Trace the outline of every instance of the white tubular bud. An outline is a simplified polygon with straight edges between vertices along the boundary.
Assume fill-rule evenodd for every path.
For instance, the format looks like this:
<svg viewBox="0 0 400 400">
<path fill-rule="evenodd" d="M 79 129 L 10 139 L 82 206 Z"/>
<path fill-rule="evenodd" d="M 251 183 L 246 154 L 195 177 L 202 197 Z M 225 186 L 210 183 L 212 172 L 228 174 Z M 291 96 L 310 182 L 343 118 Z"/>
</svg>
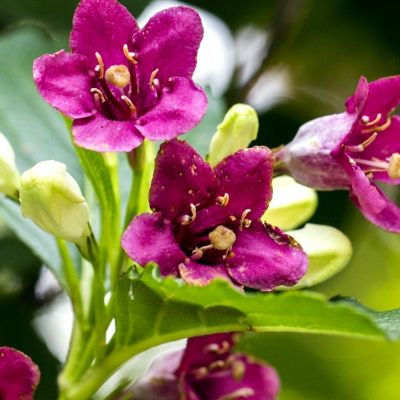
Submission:
<svg viewBox="0 0 400 400">
<path fill-rule="evenodd" d="M 10 144 L 4 135 L 0 132 L 0 192 L 5 194 L 10 197 L 18 199 L 18 195 L 20 183 L 19 181 L 20 177 L 16 166 L 15 159 L 15 155 L 13 150 Z"/>
<path fill-rule="evenodd" d="M 72 176 L 67 173 L 67 169 L 65 164 L 54 161 L 44 161 L 37 164 L 32 168 L 22 174 L 21 179 L 20 199 L 22 215 L 26 218 L 30 218 L 43 230 L 55 236 L 68 241 L 76 243 L 80 247 L 86 248 L 86 239 L 91 233 L 89 222 L 89 209 L 87 204 L 77 183 Z"/>
</svg>

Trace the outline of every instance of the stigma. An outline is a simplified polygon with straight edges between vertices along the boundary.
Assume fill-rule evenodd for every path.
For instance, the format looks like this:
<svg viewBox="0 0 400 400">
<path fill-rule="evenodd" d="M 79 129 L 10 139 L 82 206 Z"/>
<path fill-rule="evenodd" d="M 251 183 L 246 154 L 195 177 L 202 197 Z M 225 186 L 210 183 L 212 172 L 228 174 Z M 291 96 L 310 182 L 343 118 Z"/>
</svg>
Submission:
<svg viewBox="0 0 400 400">
<path fill-rule="evenodd" d="M 106 70 L 105 76 L 105 80 L 109 83 L 119 88 L 125 88 L 130 83 L 130 79 L 131 77 L 128 68 L 124 65 L 114 65 L 110 67 Z"/>
</svg>

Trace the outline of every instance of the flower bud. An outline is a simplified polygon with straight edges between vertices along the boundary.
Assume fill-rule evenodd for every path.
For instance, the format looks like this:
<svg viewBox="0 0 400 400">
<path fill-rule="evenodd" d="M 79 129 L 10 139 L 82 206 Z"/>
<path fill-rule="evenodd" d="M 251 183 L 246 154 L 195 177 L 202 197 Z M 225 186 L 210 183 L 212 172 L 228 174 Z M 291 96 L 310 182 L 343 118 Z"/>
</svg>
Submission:
<svg viewBox="0 0 400 400">
<path fill-rule="evenodd" d="M 65 164 L 54 161 L 43 161 L 34 166 L 33 168 L 23 173 L 21 177 L 21 185 L 20 196 L 21 210 L 24 217 L 32 219 L 40 228 L 47 232 L 65 240 L 73 242 L 85 248 L 86 237 L 90 236 L 89 217 L 89 209 L 87 204 L 77 183 L 72 176 L 67 173 L 67 169 Z"/>
<path fill-rule="evenodd" d="M 279 226 L 283 230 L 287 230 L 294 229 L 303 224 L 311 218 L 316 210 L 318 202 L 317 194 L 315 190 L 299 184 L 292 178 L 288 176 L 280 176 L 273 179 L 272 183 L 273 191 L 273 197 L 268 208 L 261 219 L 266 222 L 275 226 Z"/>
<path fill-rule="evenodd" d="M 10 144 L 4 135 L 0 133 L 0 192 L 5 194 L 16 199 L 18 198 L 19 186 L 19 174 L 15 162 L 15 155 L 13 150 Z"/>
<path fill-rule="evenodd" d="M 208 156 L 207 161 L 213 166 L 217 164 L 225 157 L 241 149 L 247 148 L 251 142 L 257 138 L 259 123 L 256 111 L 251 107 L 245 104 L 236 104 L 229 109 L 222 123 L 218 125 L 217 130 L 212 139 Z"/>
<path fill-rule="evenodd" d="M 352 255 L 352 246 L 350 240 L 340 231 L 335 228 L 330 226 L 310 224 L 306 224 L 304 228 L 286 232 L 300 243 L 309 258 L 309 265 L 306 274 L 301 278 L 297 284 L 289 288 L 282 286 L 277 289 L 281 290 L 286 290 L 299 289 L 316 285 L 327 280 L 342 270 L 348 263 Z"/>
</svg>

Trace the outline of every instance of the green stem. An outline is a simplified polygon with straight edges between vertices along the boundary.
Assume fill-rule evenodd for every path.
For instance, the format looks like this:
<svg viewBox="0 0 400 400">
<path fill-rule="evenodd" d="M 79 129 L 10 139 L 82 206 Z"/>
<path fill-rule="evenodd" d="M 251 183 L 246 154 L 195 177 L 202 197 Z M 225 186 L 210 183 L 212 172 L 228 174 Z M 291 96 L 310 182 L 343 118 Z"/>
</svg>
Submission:
<svg viewBox="0 0 400 400">
<path fill-rule="evenodd" d="M 201 330 L 194 331 L 190 329 L 184 331 L 176 332 L 160 336 L 156 336 L 139 342 L 133 345 L 112 351 L 103 361 L 103 362 L 87 372 L 83 377 L 66 391 L 62 400 L 89 400 L 106 381 L 110 377 L 126 362 L 136 355 L 144 351 L 161 344 L 196 335 L 209 334 L 234 331 L 238 326 L 226 325 L 221 331 L 221 327 L 205 327 Z"/>
<path fill-rule="evenodd" d="M 90 246 L 90 256 L 94 271 L 92 296 L 94 311 L 94 329 L 96 340 L 96 344 L 94 348 L 94 351 L 97 363 L 103 359 L 106 345 L 106 316 L 104 299 L 105 297 L 104 276 L 105 264 L 105 254 L 101 250 L 99 254 L 96 244 L 95 246 Z M 102 250 L 105 250 L 103 246 Z"/>
<path fill-rule="evenodd" d="M 81 365 L 81 357 L 83 352 L 87 345 L 86 340 L 86 336 L 82 329 L 81 325 L 75 320 L 71 339 L 68 353 L 68 357 L 65 365 L 63 369 L 58 378 L 58 385 L 61 392 L 66 388 L 70 386 L 75 380 L 76 369 Z"/>
<path fill-rule="evenodd" d="M 57 238 L 56 239 L 60 255 L 62 260 L 63 266 L 63 270 L 66 281 L 67 291 L 72 303 L 74 313 L 76 317 L 79 324 L 83 323 L 84 318 L 81 293 L 79 280 L 72 260 L 66 243 L 63 239 Z"/>
</svg>

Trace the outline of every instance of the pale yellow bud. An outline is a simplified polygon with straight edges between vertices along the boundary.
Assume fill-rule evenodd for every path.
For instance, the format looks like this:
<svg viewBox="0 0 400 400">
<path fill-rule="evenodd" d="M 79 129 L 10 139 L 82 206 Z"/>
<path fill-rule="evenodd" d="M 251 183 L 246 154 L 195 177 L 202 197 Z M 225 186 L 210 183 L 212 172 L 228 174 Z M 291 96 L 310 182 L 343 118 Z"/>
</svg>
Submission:
<svg viewBox="0 0 400 400">
<path fill-rule="evenodd" d="M 10 144 L 4 135 L 0 133 L 0 192 L 17 199 L 20 184 L 19 181 L 19 174 L 16 166 L 15 159 L 15 155 L 13 150 Z"/>
<path fill-rule="evenodd" d="M 217 130 L 212 139 L 207 160 L 212 166 L 216 165 L 225 157 L 241 149 L 247 148 L 251 142 L 257 138 L 259 123 L 256 111 L 251 107 L 245 104 L 236 104 L 229 109 L 222 123 L 218 125 Z"/>
<path fill-rule="evenodd" d="M 65 164 L 54 161 L 43 161 L 34 166 L 33 168 L 23 173 L 21 177 L 21 183 L 20 196 L 21 210 L 24 217 L 32 219 L 41 229 L 62 239 L 76 243 L 81 247 L 86 248 L 86 238 L 90 236 L 89 217 L 89 209 L 87 204 L 77 183 L 72 176 L 67 173 L 67 169 Z"/>
</svg>

